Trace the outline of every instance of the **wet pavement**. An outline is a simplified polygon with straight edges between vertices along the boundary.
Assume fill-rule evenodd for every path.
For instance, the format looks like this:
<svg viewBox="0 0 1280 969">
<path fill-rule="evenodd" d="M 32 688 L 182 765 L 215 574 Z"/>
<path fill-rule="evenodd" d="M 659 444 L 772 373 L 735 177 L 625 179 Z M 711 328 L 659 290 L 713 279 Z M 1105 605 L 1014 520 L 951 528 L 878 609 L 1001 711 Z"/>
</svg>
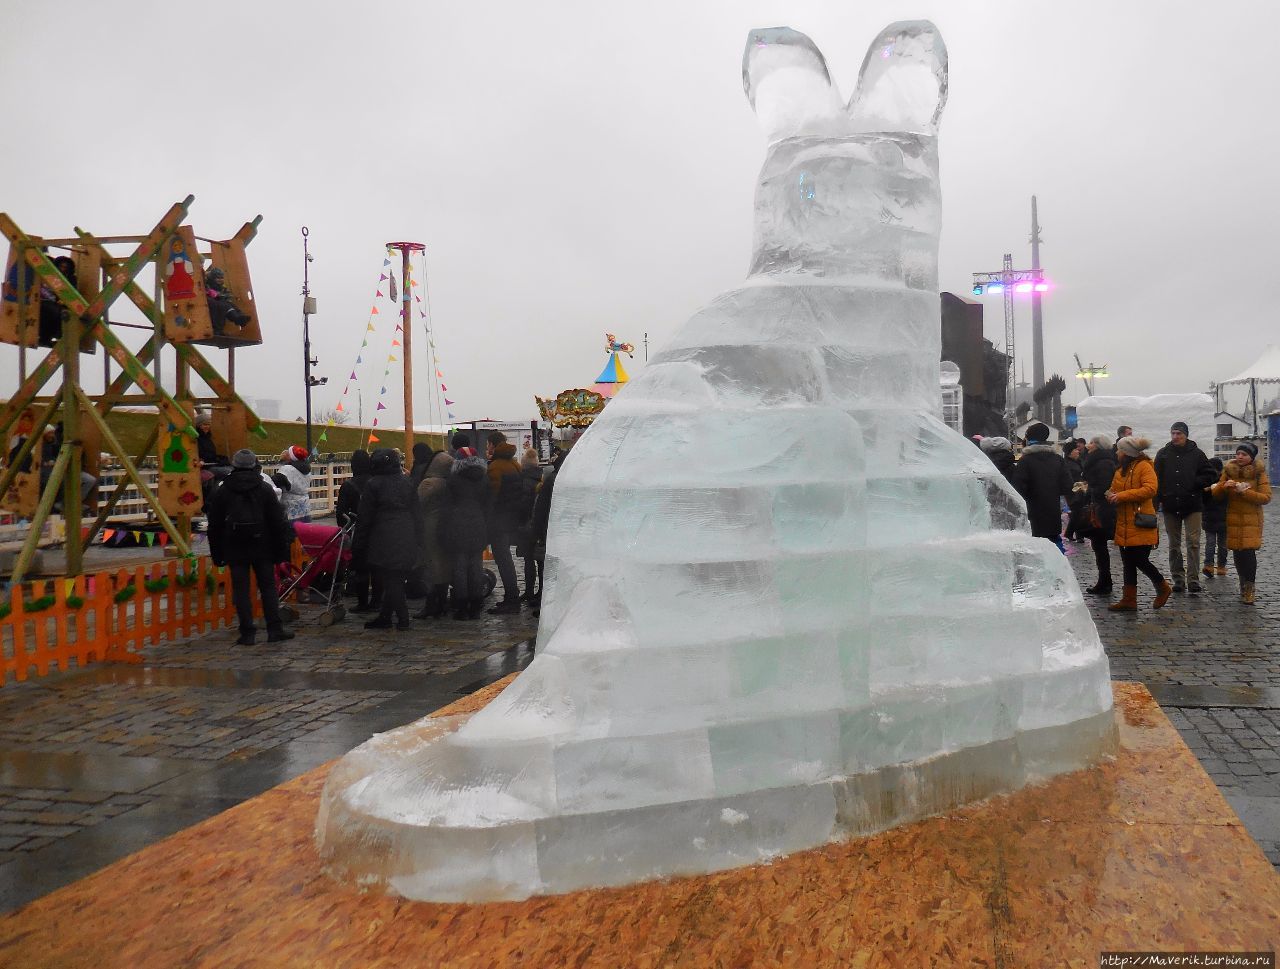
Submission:
<svg viewBox="0 0 1280 969">
<path fill-rule="evenodd" d="M 1200 578 L 1203 592 L 1175 594 L 1161 611 L 1151 610 L 1152 590 L 1146 579 L 1140 577 L 1137 613 L 1111 613 L 1100 599 L 1086 596 L 1110 659 L 1112 679 L 1143 681 L 1272 862 L 1280 869 L 1280 552 L 1280 505 L 1273 503 L 1265 508 L 1264 546 L 1258 555 L 1257 602 L 1252 607 L 1239 602 L 1239 581 L 1229 560 L 1227 577 Z M 1068 546 L 1069 558 L 1083 587 L 1092 584 L 1097 574 L 1088 544 Z M 1168 546 L 1162 527 L 1161 545 L 1151 559 L 1168 576 Z M 1118 596 L 1121 575 L 1118 555 L 1112 553 L 1113 574 Z"/>
<path fill-rule="evenodd" d="M 0 687 L 0 911 L 7 911 L 346 753 L 376 733 L 409 722 L 528 665 L 537 622 L 526 609 L 518 616 L 484 616 L 481 621 L 417 620 L 409 632 L 363 630 L 363 616 L 350 616 L 329 628 L 318 625 L 320 607 L 305 607 L 297 638 L 287 643 L 234 646 L 235 631 L 222 629 L 190 640 L 148 648 L 143 666 L 98 666 Z"/>
<path fill-rule="evenodd" d="M 148 649 L 141 666 L 95 666 L 0 688 L 0 911 L 10 910 L 343 754 L 378 732 L 409 722 L 528 664 L 537 621 L 529 614 L 484 617 L 481 622 L 417 621 L 410 632 L 364 631 L 360 615 L 321 628 L 316 607 L 305 613 L 296 640 L 238 648 L 230 629 Z M 1144 682 L 1275 865 L 1280 866 L 1280 556 L 1265 548 L 1259 557 L 1258 604 L 1239 604 L 1236 577 L 1205 579 L 1201 595 L 1177 595 L 1159 613 L 1150 610 L 1150 588 L 1141 588 L 1138 614 L 1109 613 L 1104 602 L 1088 597 L 1116 679 Z M 1095 579 L 1089 547 L 1072 545 L 1067 556 L 1085 586 Z M 1267 532 L 1280 537 L 1280 512 L 1267 508 Z M 1162 547 L 1152 559 L 1167 569 L 1167 550 Z"/>
</svg>

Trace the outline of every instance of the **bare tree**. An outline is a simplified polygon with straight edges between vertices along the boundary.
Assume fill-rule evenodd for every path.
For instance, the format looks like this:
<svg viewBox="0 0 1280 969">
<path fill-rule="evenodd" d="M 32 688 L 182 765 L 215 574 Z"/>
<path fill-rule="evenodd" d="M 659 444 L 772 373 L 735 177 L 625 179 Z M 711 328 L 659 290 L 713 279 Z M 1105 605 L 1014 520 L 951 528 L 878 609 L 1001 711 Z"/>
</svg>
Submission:
<svg viewBox="0 0 1280 969">
<path fill-rule="evenodd" d="M 330 423 L 331 422 L 336 425 L 344 425 L 350 422 L 350 415 L 344 410 L 340 411 L 332 408 L 319 411 L 313 416 L 313 423 L 321 425 Z"/>
</svg>

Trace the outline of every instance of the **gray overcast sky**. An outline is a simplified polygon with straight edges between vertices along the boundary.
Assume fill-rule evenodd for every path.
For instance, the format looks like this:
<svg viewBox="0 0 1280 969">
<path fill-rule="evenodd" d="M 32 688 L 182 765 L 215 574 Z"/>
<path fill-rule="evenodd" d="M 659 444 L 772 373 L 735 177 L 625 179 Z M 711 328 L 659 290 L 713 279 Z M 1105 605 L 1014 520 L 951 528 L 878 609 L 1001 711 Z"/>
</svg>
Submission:
<svg viewBox="0 0 1280 969">
<path fill-rule="evenodd" d="M 302 413 L 300 225 L 311 227 L 315 354 L 331 383 L 318 391 L 317 407 L 333 406 L 358 353 L 388 239 L 426 242 L 429 295 L 440 365 L 458 418 L 530 419 L 535 395 L 591 384 L 604 363 L 604 331 L 656 349 L 698 307 L 745 276 L 754 186 L 765 147 L 741 87 L 741 51 L 750 27 L 787 24 L 814 38 L 847 97 L 870 39 L 892 19 L 932 18 L 949 44 L 951 94 L 941 128 L 944 219 L 940 287 L 967 295 L 971 272 L 998 269 L 1004 251 L 1028 266 L 1029 196 L 1038 194 L 1044 235 L 1042 260 L 1057 288 L 1046 301 L 1046 369 L 1072 375 L 1072 353 L 1112 368 L 1104 393 L 1193 392 L 1244 369 L 1276 335 L 1280 138 L 1277 134 L 1275 53 L 1280 3 L 1257 2 L 815 2 L 744 0 L 468 4 L 234 0 L 213 4 L 72 0 L 53 5 L 8 3 L 0 42 L 0 88 L 6 92 L 5 148 L 0 154 L 0 207 L 32 234 L 69 235 L 75 224 L 100 234 L 145 233 L 173 201 L 195 194 L 190 220 L 199 235 L 224 238 L 258 212 L 265 220 L 249 254 L 267 342 L 237 357 L 237 385 L 245 396 L 283 399 L 286 418 Z M 384 299 L 360 378 L 367 423 L 379 391 L 394 308 Z M 420 328 L 416 332 L 417 422 L 427 422 L 430 398 Z M 0 395 L 16 386 L 16 352 L 0 349 Z M 999 301 L 988 298 L 986 336 L 1004 342 Z M 384 425 L 401 417 L 397 372 L 391 372 Z M 1030 349 L 1029 307 L 1019 307 L 1019 346 Z"/>
</svg>

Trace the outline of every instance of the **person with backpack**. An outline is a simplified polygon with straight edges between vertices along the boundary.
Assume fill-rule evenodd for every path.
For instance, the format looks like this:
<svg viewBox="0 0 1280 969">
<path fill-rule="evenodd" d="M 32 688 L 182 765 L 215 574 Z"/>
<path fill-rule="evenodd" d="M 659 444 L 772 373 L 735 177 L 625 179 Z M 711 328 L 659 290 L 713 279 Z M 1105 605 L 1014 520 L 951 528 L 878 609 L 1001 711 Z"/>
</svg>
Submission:
<svg viewBox="0 0 1280 969">
<path fill-rule="evenodd" d="M 281 490 L 283 503 L 288 521 L 310 522 L 310 499 L 309 492 L 312 469 L 309 460 L 310 455 L 306 448 L 300 445 L 294 445 L 285 449 L 280 456 L 281 463 L 273 476 L 273 481 Z"/>
<path fill-rule="evenodd" d="M 533 514 L 537 492 L 542 483 L 543 474 L 537 453 L 533 448 L 527 448 L 521 458 L 521 495 L 517 518 L 517 554 L 523 559 L 524 587 L 523 601 L 533 606 L 538 600 L 536 590 L 539 579 L 538 561 L 535 554 L 533 538 Z"/>
<path fill-rule="evenodd" d="M 263 608 L 269 643 L 294 639 L 294 633 L 284 628 L 279 608 L 274 565 L 288 561 L 293 535 L 279 499 L 263 476 L 257 458 L 250 449 L 240 449 L 232 458 L 232 470 L 212 494 L 206 507 L 209 546 L 215 566 L 230 566 L 233 596 L 239 624 L 238 645 L 254 645 L 256 637 L 250 576 L 255 577 Z"/>
</svg>

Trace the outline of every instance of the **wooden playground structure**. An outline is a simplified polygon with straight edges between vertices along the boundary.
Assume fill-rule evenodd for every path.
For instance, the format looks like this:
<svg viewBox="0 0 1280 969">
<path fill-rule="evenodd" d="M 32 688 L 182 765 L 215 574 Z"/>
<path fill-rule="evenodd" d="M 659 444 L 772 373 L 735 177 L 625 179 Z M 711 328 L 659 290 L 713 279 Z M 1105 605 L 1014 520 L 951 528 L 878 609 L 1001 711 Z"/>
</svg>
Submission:
<svg viewBox="0 0 1280 969">
<path fill-rule="evenodd" d="M 190 556 L 191 518 L 203 508 L 194 419 L 198 407 L 209 413 L 216 450 L 228 456 L 246 445 L 250 434 L 267 435 L 259 419 L 234 391 L 235 350 L 263 342 L 245 250 L 262 219 L 259 215 L 226 241 L 199 238 L 185 221 L 194 196 L 174 204 L 147 235 L 96 236 L 77 227 L 68 239 L 25 234 L 8 215 L 0 212 L 0 230 L 10 243 L 0 307 L 0 341 L 19 347 L 19 387 L 0 408 L 0 423 L 8 459 L 0 479 L 0 506 L 30 520 L 30 527 L 8 580 L 19 585 L 30 569 L 42 528 L 59 500 L 66 523 L 66 575 L 75 577 L 83 572 L 83 551 L 108 521 L 123 486 L 100 503 L 94 488 L 82 495 L 82 473 L 98 478 L 100 454 L 111 454 L 143 497 L 179 555 Z M 128 454 L 108 425 L 107 414 L 117 406 L 156 408 L 156 426 L 138 453 Z M 94 354 L 103 347 L 103 393 L 90 395 L 82 386 L 82 356 Z M 40 462 L 43 434 L 60 426 L 62 440 L 42 486 Z M 111 320 L 110 308 L 124 295 L 147 321 L 144 325 Z M 150 335 L 140 349 L 132 352 L 114 331 L 119 327 L 147 329 Z M 160 464 L 158 486 L 149 488 L 138 468 L 153 453 Z M 226 378 L 200 348 L 227 350 Z M 155 268 L 151 295 L 137 280 L 149 265 Z M 193 373 L 212 393 L 198 398 L 192 388 Z"/>
</svg>

